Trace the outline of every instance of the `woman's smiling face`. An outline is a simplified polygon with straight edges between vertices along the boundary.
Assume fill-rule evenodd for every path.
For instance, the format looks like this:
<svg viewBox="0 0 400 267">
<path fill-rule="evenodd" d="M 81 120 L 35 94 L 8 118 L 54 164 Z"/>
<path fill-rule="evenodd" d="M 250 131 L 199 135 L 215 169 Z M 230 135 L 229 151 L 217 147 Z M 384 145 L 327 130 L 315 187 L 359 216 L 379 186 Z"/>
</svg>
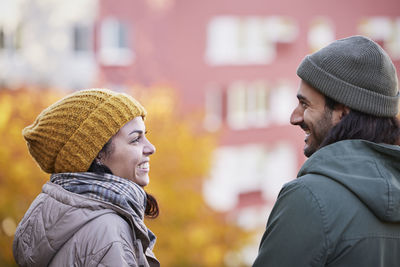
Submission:
<svg viewBox="0 0 400 267">
<path fill-rule="evenodd" d="M 111 170 L 114 175 L 128 179 L 143 187 L 149 183 L 149 156 L 155 152 L 155 148 L 146 137 L 146 128 L 143 119 L 139 116 L 125 124 L 112 138 L 110 153 L 100 158 L 101 162 Z"/>
</svg>

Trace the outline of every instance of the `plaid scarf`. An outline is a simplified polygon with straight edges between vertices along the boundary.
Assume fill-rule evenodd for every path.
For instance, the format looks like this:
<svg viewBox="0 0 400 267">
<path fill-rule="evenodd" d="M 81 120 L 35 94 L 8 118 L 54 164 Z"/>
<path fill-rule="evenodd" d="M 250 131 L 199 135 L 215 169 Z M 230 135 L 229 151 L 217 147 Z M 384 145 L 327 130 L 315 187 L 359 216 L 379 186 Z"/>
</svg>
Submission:
<svg viewBox="0 0 400 267">
<path fill-rule="evenodd" d="M 143 221 L 146 203 L 147 200 L 145 191 L 137 184 L 129 180 L 107 173 L 99 174 L 88 172 L 80 172 L 78 173 L 60 173 L 52 174 L 50 180 L 53 183 L 59 185 L 68 191 L 113 204 L 123 209 L 131 214 L 140 230 L 148 236 L 151 245 L 154 245 L 156 237 L 145 225 Z"/>
</svg>

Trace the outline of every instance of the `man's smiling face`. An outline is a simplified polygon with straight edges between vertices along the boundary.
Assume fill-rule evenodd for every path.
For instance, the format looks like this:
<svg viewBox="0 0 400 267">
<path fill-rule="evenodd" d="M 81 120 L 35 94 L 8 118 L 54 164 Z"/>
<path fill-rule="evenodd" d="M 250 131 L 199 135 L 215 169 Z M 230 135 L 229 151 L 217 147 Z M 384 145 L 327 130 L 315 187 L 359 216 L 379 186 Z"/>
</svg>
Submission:
<svg viewBox="0 0 400 267">
<path fill-rule="evenodd" d="M 325 97 L 319 92 L 302 80 L 297 94 L 298 104 L 291 114 L 290 123 L 299 126 L 304 130 L 306 134 L 305 138 L 304 153 L 306 157 L 310 157 L 316 150 L 318 150 L 322 142 L 332 127 L 336 124 L 332 114 L 334 111 L 325 106 Z"/>
</svg>

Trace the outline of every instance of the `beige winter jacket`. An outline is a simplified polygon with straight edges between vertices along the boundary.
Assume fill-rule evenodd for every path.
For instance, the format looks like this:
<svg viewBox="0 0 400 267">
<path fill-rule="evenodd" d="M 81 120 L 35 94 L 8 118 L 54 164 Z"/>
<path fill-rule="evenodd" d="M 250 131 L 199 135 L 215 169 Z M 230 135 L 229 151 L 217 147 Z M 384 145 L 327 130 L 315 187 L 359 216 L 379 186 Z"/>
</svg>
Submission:
<svg viewBox="0 0 400 267">
<path fill-rule="evenodd" d="M 152 251 L 148 236 L 142 232 L 131 215 L 117 206 L 108 203 L 90 199 L 84 196 L 72 193 L 55 184 L 48 182 L 43 187 L 42 193 L 34 200 L 18 227 L 14 238 L 13 251 L 16 262 L 21 266 L 120 266 L 160 266 Z"/>
</svg>

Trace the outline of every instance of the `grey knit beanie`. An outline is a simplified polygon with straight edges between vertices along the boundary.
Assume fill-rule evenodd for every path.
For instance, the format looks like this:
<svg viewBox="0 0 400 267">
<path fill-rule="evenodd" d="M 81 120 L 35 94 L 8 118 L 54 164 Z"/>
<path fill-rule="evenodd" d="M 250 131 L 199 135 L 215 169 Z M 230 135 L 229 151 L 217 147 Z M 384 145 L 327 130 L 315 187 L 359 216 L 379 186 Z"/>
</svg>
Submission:
<svg viewBox="0 0 400 267">
<path fill-rule="evenodd" d="M 329 45 L 312 54 L 305 57 L 301 63 L 297 70 L 297 75 L 303 80 L 323 94 L 352 109 L 372 115 L 384 117 L 390 117 L 395 116 L 398 112 L 399 100 L 398 81 L 395 67 L 387 54 L 377 43 L 363 36 L 354 36 L 335 41 Z"/>
</svg>

